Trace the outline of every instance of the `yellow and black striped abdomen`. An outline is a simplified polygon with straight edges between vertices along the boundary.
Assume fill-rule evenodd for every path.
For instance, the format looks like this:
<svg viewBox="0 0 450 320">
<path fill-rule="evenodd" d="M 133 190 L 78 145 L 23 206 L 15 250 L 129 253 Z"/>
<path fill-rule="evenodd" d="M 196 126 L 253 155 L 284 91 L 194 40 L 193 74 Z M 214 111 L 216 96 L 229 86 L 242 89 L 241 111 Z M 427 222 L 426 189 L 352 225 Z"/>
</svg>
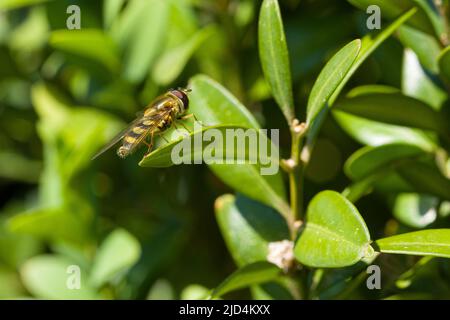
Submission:
<svg viewBox="0 0 450 320">
<path fill-rule="evenodd" d="M 150 134 L 154 134 L 158 132 L 162 132 L 166 130 L 170 127 L 173 122 L 173 117 L 172 112 L 167 112 L 160 115 L 150 119 L 145 117 L 136 124 L 124 135 L 122 145 L 118 150 L 117 154 L 121 157 L 125 157 L 132 153 L 137 146 Z"/>
<path fill-rule="evenodd" d="M 117 154 L 121 157 L 125 157 L 129 155 L 145 138 L 150 132 L 150 131 L 154 130 L 155 124 L 154 126 L 154 121 L 142 119 L 139 123 L 134 126 L 124 135 L 122 142 L 122 146 L 118 149 Z"/>
</svg>

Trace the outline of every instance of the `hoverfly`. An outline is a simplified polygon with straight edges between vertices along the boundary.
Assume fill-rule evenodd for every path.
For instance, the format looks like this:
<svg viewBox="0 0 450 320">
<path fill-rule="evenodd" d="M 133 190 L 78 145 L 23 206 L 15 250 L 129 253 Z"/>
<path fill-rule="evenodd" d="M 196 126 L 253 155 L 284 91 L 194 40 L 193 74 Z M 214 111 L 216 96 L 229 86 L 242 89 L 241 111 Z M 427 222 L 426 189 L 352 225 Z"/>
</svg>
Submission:
<svg viewBox="0 0 450 320">
<path fill-rule="evenodd" d="M 125 129 L 117 135 L 95 155 L 92 159 L 94 159 L 109 149 L 122 139 L 122 145 L 118 148 L 117 153 L 119 157 L 124 158 L 129 155 L 142 143 L 148 145 L 148 153 L 152 148 L 154 135 L 162 133 L 166 130 L 171 127 L 175 120 L 188 118 L 192 116 L 195 118 L 193 114 L 184 115 L 189 106 L 189 100 L 187 94 L 191 89 L 177 88 L 179 89 L 171 89 L 151 102 L 143 112 Z M 149 137 L 150 142 L 146 142 Z"/>
</svg>

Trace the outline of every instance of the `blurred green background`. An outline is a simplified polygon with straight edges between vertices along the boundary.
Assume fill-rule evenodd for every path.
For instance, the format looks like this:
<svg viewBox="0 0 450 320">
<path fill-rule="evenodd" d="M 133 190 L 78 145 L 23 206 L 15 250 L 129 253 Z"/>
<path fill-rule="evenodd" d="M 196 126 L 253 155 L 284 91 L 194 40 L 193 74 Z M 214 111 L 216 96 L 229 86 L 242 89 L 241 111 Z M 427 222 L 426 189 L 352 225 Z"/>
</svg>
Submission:
<svg viewBox="0 0 450 320">
<path fill-rule="evenodd" d="M 190 77 L 199 73 L 207 74 L 228 89 L 251 110 L 264 128 L 281 128 L 281 147 L 284 156 L 289 150 L 289 133 L 281 112 L 274 106 L 258 60 L 257 23 L 260 1 L 252 0 L 119 0 L 89 1 L 1 0 L 0 8 L 0 298 L 115 298 L 119 299 L 170 298 L 196 298 L 219 283 L 236 268 L 226 248 L 214 216 L 214 199 L 230 190 L 204 166 L 178 166 L 162 169 L 142 168 L 137 166 L 144 149 L 123 161 L 111 150 L 92 162 L 90 157 L 157 95 L 172 87 L 186 86 Z M 365 13 L 345 1 L 315 0 L 280 0 L 291 59 L 296 105 L 304 107 L 315 79 L 326 61 L 344 44 L 365 34 Z M 342 170 L 344 162 L 360 145 L 329 116 L 324 126 L 307 173 L 306 199 L 325 189 L 343 190 L 350 182 Z M 403 88 L 407 57 L 417 64 L 417 55 L 404 55 L 405 42 L 392 37 L 384 43 L 360 69 L 351 81 L 351 85 L 380 84 Z M 361 199 L 358 205 L 373 235 L 381 236 L 415 228 L 392 218 L 392 199 L 375 193 Z M 447 96 L 443 88 L 420 79 L 413 94 L 432 97 L 434 105 L 441 107 Z M 80 290 L 66 290 L 67 265 L 78 265 L 87 284 Z M 77 4 L 81 10 L 81 31 L 66 30 L 67 6 Z M 389 257 L 388 265 L 408 265 L 410 257 Z M 231 296 L 237 298 L 250 297 L 249 292 L 244 290 Z M 297 115 L 304 117 L 305 108 L 298 108 Z M 450 227 L 447 218 L 439 226 Z M 437 200 L 431 198 L 432 205 L 437 206 Z"/>
</svg>

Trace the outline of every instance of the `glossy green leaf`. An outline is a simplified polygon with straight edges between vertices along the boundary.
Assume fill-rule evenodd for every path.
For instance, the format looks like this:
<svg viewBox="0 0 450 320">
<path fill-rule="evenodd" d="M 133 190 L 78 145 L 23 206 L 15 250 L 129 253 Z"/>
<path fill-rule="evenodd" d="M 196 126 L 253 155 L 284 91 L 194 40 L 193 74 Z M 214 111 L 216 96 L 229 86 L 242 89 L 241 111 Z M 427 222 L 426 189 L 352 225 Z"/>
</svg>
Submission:
<svg viewBox="0 0 450 320">
<path fill-rule="evenodd" d="M 407 226 L 415 228 L 423 228 L 429 225 L 435 221 L 437 217 L 437 208 L 439 201 L 436 197 L 414 193 L 401 193 L 395 197 L 393 208 L 393 213 L 394 217 Z"/>
<path fill-rule="evenodd" d="M 448 46 L 442 51 L 439 57 L 439 66 L 440 72 L 445 79 L 450 83 L 450 46 Z"/>
<path fill-rule="evenodd" d="M 292 91 L 291 75 L 289 55 L 283 27 L 283 24 L 279 7 L 277 0 L 264 0 L 261 6 L 258 31 L 259 53 L 264 74 L 271 88 L 275 100 L 281 109 L 284 115 L 289 123 L 294 119 L 294 107 Z"/>
<path fill-rule="evenodd" d="M 351 184 L 344 189 L 341 193 L 343 196 L 347 198 L 350 202 L 354 203 L 364 196 L 370 193 L 374 189 L 374 185 L 380 180 L 384 178 L 389 170 L 379 170 Z"/>
<path fill-rule="evenodd" d="M 364 258 L 368 258 L 372 257 L 374 253 L 373 249 L 370 245 L 370 237 L 369 232 L 362 217 L 352 203 L 338 193 L 333 191 L 323 191 L 314 197 L 308 206 L 306 216 L 306 225 L 297 242 L 294 250 L 297 260 L 306 265 L 312 267 L 326 267 L 333 268 L 348 266 L 352 265 Z"/>
<path fill-rule="evenodd" d="M 335 110 L 339 110 L 351 114 L 371 120 L 397 125 L 436 131 L 445 135 L 448 130 L 448 123 L 440 114 L 434 111 L 431 107 L 416 99 L 405 96 L 399 93 L 392 93 L 386 94 L 375 93 L 369 94 L 359 95 L 355 97 L 342 99 L 335 104 Z"/>
<path fill-rule="evenodd" d="M 434 110 L 439 111 L 447 98 L 447 94 L 436 82 L 433 75 L 430 75 L 430 72 L 426 71 L 421 64 L 417 55 L 411 49 L 406 49 L 404 52 L 402 74 L 402 92 L 406 95 L 413 97 L 422 101 L 431 106 Z"/>
<path fill-rule="evenodd" d="M 183 70 L 191 57 L 194 53 L 206 40 L 213 35 L 214 28 L 210 27 L 205 28 L 200 30 L 184 42 L 162 55 L 155 63 L 155 65 L 152 71 L 152 77 L 155 82 L 163 86 L 169 84 L 177 78 Z"/>
<path fill-rule="evenodd" d="M 81 30 L 56 30 L 51 33 L 49 41 L 50 45 L 55 49 L 88 59 L 105 66 L 112 72 L 118 72 L 120 65 L 120 63 L 116 47 L 114 43 L 109 37 L 101 31 L 96 29 L 83 29 Z"/>
<path fill-rule="evenodd" d="M 103 284 L 111 280 L 130 268 L 136 263 L 140 256 L 141 251 L 139 242 L 133 235 L 122 229 L 117 229 L 107 236 L 107 237 L 102 243 L 95 257 L 91 271 L 89 282 L 95 287 L 99 287 Z"/>
<path fill-rule="evenodd" d="M 209 130 L 215 130 L 214 132 L 225 137 L 227 129 L 233 130 L 238 129 L 245 129 L 235 126 L 226 125 L 204 126 L 200 126 L 199 130 L 195 131 L 193 126 L 187 123 L 183 125 L 190 131 L 180 131 L 174 127 L 164 133 L 164 138 L 169 141 L 165 143 L 165 139 L 157 139 L 155 146 L 152 152 L 145 156 L 138 165 L 145 167 L 168 167 L 174 165 L 173 152 L 177 155 L 181 155 L 181 149 L 178 153 L 176 147 L 180 144 L 186 143 L 186 150 L 188 150 L 188 146 L 190 146 L 190 156 L 182 155 L 184 159 L 188 160 L 192 165 L 196 161 L 207 161 L 204 156 L 203 152 L 211 143 L 202 140 Z M 225 155 L 227 151 L 235 152 L 235 148 L 227 149 L 226 141 L 224 141 L 223 145 L 218 147 L 222 152 Z M 245 156 L 241 159 L 245 161 Z M 190 139 L 189 143 L 185 142 Z"/>
<path fill-rule="evenodd" d="M 209 126 L 226 124 L 249 128 L 258 128 L 260 127 L 257 121 L 244 105 L 237 100 L 226 88 L 207 76 L 203 75 L 197 75 L 189 80 L 189 88 L 193 89 L 189 96 L 190 102 L 189 111 L 193 113 L 205 125 Z"/>
<path fill-rule="evenodd" d="M 23 265 L 20 270 L 21 279 L 27 290 L 32 293 L 35 297 L 43 299 L 66 299 L 85 300 L 98 299 L 100 298 L 95 291 L 87 282 L 87 274 L 86 270 L 80 269 L 77 270 L 78 266 L 71 261 L 63 257 L 55 255 L 40 255 L 32 258 Z M 75 289 L 77 284 L 76 278 L 80 276 L 80 284 L 79 289 Z"/>
<path fill-rule="evenodd" d="M 350 79 L 358 69 L 377 48 L 398 29 L 398 27 L 405 23 L 411 16 L 415 14 L 416 9 L 412 9 L 400 17 L 387 27 L 383 29 L 380 33 L 367 35 L 362 39 L 361 46 L 358 56 L 345 76 L 328 101 L 328 105 L 332 106 Z M 309 161 L 309 157 L 312 152 L 317 137 L 326 118 L 328 109 L 323 109 L 318 115 L 317 120 L 311 125 L 308 131 L 306 143 L 302 153 L 302 159 L 307 162 Z"/>
<path fill-rule="evenodd" d="M 264 283 L 271 281 L 277 278 L 281 275 L 281 270 L 273 264 L 266 262 L 255 262 L 255 263 L 247 265 L 241 268 L 236 271 L 223 281 L 220 285 L 215 288 L 211 294 L 211 298 L 215 298 L 220 297 L 232 291 L 244 288 L 252 285 Z"/>
<path fill-rule="evenodd" d="M 215 207 L 216 218 L 228 249 L 238 266 L 243 266 L 258 261 L 265 261 L 268 253 L 268 243 L 282 240 L 289 239 L 289 231 L 285 221 L 277 212 L 270 208 L 240 195 L 236 197 L 229 195 L 225 195 L 220 197 L 216 200 Z"/>
<path fill-rule="evenodd" d="M 191 79 L 190 84 L 192 91 L 190 94 L 190 110 L 204 125 L 219 125 L 223 124 L 232 125 L 248 128 L 259 129 L 259 125 L 251 114 L 233 95 L 220 85 L 211 79 L 202 75 L 198 75 Z M 287 215 L 289 210 L 288 206 L 285 201 L 285 193 L 283 181 L 280 172 L 270 175 L 263 175 L 262 170 L 268 167 L 250 164 L 210 164 L 209 167 L 221 180 L 237 191 L 249 197 L 260 201 L 279 210 L 281 213 Z M 271 162 L 272 165 L 279 165 L 275 162 Z M 272 150 L 275 151 L 276 146 L 272 146 Z"/>
<path fill-rule="evenodd" d="M 417 146 L 399 143 L 395 144 L 388 144 L 375 147 L 367 146 L 360 149 L 350 156 L 346 162 L 344 168 L 346 174 L 353 180 L 359 180 L 364 178 L 378 170 L 386 167 L 392 164 L 396 161 L 406 158 L 411 158 L 425 153 L 423 150 Z"/>
<path fill-rule="evenodd" d="M 399 38 L 405 47 L 408 47 L 414 51 L 417 55 L 422 65 L 430 71 L 434 73 L 438 73 L 438 57 L 440 53 L 441 49 L 439 42 L 435 38 L 428 34 L 420 31 L 411 27 L 403 25 L 399 28 L 398 32 Z"/>
<path fill-rule="evenodd" d="M 436 144 L 430 136 L 426 135 L 422 130 L 389 124 L 382 123 L 375 121 L 366 119 L 337 110 L 333 110 L 333 114 L 341 128 L 357 141 L 363 144 L 371 146 L 378 146 L 386 144 L 399 143 L 415 145 L 426 151 L 432 151 L 437 148 Z"/>
<path fill-rule="evenodd" d="M 446 200 L 450 200 L 450 180 L 442 175 L 437 168 L 423 163 L 410 161 L 398 167 L 397 170 L 403 178 L 411 184 L 418 192 L 435 195 Z"/>
<path fill-rule="evenodd" d="M 393 22 L 387 27 L 380 32 L 367 35 L 362 39 L 361 46 L 358 56 L 348 72 L 335 91 L 330 99 L 329 104 L 333 105 L 339 95 L 349 80 L 358 69 L 369 56 L 388 38 L 403 24 L 407 21 L 416 13 L 417 9 L 413 8 L 402 15 Z M 374 4 L 373 2 L 368 5 Z"/>
<path fill-rule="evenodd" d="M 347 94 L 346 97 L 351 98 L 363 95 L 372 94 L 390 94 L 399 93 L 402 91 L 399 89 L 394 87 L 383 85 L 363 85 L 351 89 Z"/>
<path fill-rule="evenodd" d="M 425 256 L 433 256 L 450 258 L 450 229 L 431 229 L 429 230 L 425 230 L 402 234 L 380 239 L 376 241 L 380 251 L 384 253 L 407 254 Z"/>
<path fill-rule="evenodd" d="M 345 78 L 361 49 L 361 41 L 358 39 L 351 42 L 344 47 L 332 57 L 322 70 L 317 79 L 311 91 L 307 106 L 307 124 L 313 122 L 317 116 L 326 105 L 328 100 L 336 89 Z"/>
</svg>

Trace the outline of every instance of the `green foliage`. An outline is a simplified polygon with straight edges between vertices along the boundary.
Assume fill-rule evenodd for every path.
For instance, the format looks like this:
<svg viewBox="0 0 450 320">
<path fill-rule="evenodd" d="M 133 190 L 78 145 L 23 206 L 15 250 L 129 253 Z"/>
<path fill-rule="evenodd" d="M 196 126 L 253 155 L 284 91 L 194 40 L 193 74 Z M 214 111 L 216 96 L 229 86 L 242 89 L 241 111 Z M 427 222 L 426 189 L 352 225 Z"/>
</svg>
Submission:
<svg viewBox="0 0 450 320">
<path fill-rule="evenodd" d="M 296 258 L 303 264 L 313 267 L 332 267 L 330 268 L 342 267 L 354 264 L 363 258 L 368 259 L 373 255 L 373 250 L 370 246 L 370 236 L 366 225 L 354 205 L 338 193 L 331 191 L 323 191 L 314 197 L 308 206 L 306 216 L 307 222 L 304 230 L 301 234 L 297 242 L 295 249 Z"/>
<path fill-rule="evenodd" d="M 141 0 L 74 1 L 81 9 L 81 30 L 66 29 L 67 4 L 61 1 L 10 0 L 1 2 L 0 41 L 0 298 L 72 299 L 194 299 L 243 298 L 266 299 L 397 299 L 450 297 L 450 209 L 450 98 L 449 3 L 420 0 L 277 1 Z M 92 162 L 90 158 L 157 95 L 175 87 L 189 87 L 189 119 L 181 120 L 155 139 L 152 151 L 144 154 L 145 146 L 123 161 L 111 149 Z M 260 154 L 256 163 L 209 163 L 205 165 L 174 165 L 172 152 L 191 139 L 192 143 L 186 157 L 194 162 L 212 150 L 208 143 L 194 143 L 206 133 L 264 128 L 279 129 L 279 144 L 269 136 L 257 138 L 270 147 L 270 159 L 281 169 L 274 175 L 261 174 L 266 163 Z M 366 289 L 367 265 L 378 264 L 384 272 L 382 290 Z M 381 30 L 367 30 L 367 6 L 379 5 L 383 17 Z M 77 291 L 69 287 L 81 283 Z M 231 147 L 222 145 L 223 154 Z"/>
<path fill-rule="evenodd" d="M 261 6 L 258 29 L 259 52 L 262 66 L 265 76 L 270 85 L 274 98 L 285 116 L 288 122 L 292 121 L 294 117 L 294 105 L 292 93 L 291 80 L 290 62 L 287 45 L 283 28 L 283 24 L 279 7 L 277 0 L 264 0 Z"/>
<path fill-rule="evenodd" d="M 319 75 L 311 91 L 308 102 L 307 109 L 307 122 L 312 123 L 320 112 L 325 107 L 328 100 L 339 85 L 343 80 L 353 64 L 361 48 L 361 40 L 355 40 L 343 48 L 328 62 Z"/>
<path fill-rule="evenodd" d="M 218 286 L 213 290 L 211 294 L 211 298 L 219 297 L 231 291 L 247 287 L 251 285 L 268 282 L 277 278 L 280 274 L 280 269 L 274 265 L 266 262 L 258 262 L 251 264 L 249 264 L 238 270 L 233 273 Z"/>
<path fill-rule="evenodd" d="M 381 252 L 408 254 L 423 255 L 427 255 L 450 258 L 450 230 L 446 229 L 435 229 L 433 230 L 425 230 L 403 234 L 377 240 L 376 244 L 379 246 Z"/>
</svg>

